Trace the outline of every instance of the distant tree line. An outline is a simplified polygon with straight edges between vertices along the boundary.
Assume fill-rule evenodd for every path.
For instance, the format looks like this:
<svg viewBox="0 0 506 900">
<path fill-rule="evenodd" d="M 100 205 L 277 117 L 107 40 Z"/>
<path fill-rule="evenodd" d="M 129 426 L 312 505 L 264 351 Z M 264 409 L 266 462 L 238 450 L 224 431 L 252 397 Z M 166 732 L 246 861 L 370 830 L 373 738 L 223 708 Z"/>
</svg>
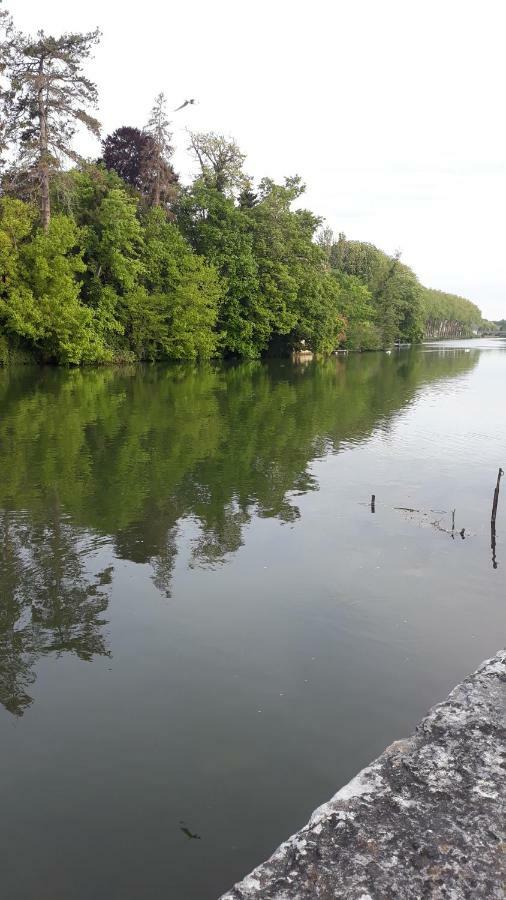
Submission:
<svg viewBox="0 0 506 900">
<path fill-rule="evenodd" d="M 0 11 L 0 69 L 2 80 L 0 227 L 0 362 L 25 355 L 68 365 L 112 361 L 207 358 L 219 355 L 253 358 L 304 348 L 323 355 L 341 346 L 353 349 L 376 349 L 400 341 L 417 341 L 424 337 L 457 336 L 479 326 L 482 314 L 471 302 L 425 289 L 398 256 L 389 256 L 372 245 L 335 237 L 318 216 L 299 206 L 305 188 L 297 175 L 277 183 L 267 177 L 255 184 L 244 170 L 245 157 L 235 142 L 215 133 L 190 133 L 190 148 L 200 171 L 191 184 L 183 186 L 172 165 L 173 147 L 166 98 L 160 93 L 144 128 L 125 125 L 103 138 L 100 159 L 85 161 L 73 147 L 78 127 L 100 136 L 100 126 L 94 115 L 98 92 L 84 70 L 100 33 L 26 36 L 16 29 L 8 13 Z"/>
<path fill-rule="evenodd" d="M 427 337 L 436 339 L 441 338 L 460 338 L 469 336 L 480 329 L 482 321 L 481 312 L 477 306 L 470 301 L 455 295 L 436 290 L 424 289 L 423 300 L 423 309 L 425 325 L 425 333 Z"/>
</svg>

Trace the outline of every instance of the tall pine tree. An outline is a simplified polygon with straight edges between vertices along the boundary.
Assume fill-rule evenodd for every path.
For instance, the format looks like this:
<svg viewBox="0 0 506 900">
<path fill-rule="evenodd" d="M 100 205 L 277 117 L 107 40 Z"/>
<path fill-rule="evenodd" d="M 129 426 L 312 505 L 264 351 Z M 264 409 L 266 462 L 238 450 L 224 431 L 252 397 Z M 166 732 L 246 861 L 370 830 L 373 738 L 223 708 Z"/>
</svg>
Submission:
<svg viewBox="0 0 506 900">
<path fill-rule="evenodd" d="M 50 191 L 51 177 L 66 157 L 78 162 L 80 158 L 72 146 L 72 140 L 79 124 L 98 137 L 100 123 L 87 111 L 97 105 L 97 87 L 83 73 L 83 64 L 100 38 L 98 30 L 86 34 L 70 33 L 56 38 L 39 31 L 35 38 L 12 31 L 4 45 L 4 72 L 11 84 L 5 94 L 5 132 L 7 140 L 17 148 L 17 159 L 14 172 L 37 183 L 43 229 L 48 230 L 51 216 Z"/>
</svg>

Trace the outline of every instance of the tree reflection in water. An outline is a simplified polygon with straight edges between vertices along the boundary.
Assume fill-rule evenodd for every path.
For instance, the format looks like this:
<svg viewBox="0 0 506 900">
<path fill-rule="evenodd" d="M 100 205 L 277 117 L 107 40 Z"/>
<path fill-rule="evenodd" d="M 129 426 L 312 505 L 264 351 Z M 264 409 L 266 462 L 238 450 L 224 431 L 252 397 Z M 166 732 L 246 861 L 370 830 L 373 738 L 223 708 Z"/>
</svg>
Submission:
<svg viewBox="0 0 506 900">
<path fill-rule="evenodd" d="M 115 557 L 151 566 L 156 589 L 170 597 L 180 523 L 190 519 L 198 528 L 189 564 L 211 566 L 221 563 L 243 544 L 245 527 L 255 516 L 293 522 L 300 516 L 296 496 L 319 488 L 309 468 L 314 459 L 339 452 L 343 445 L 363 443 L 377 429 L 388 431 L 396 417 L 428 384 L 464 374 L 476 365 L 479 352 L 442 354 L 415 351 L 388 357 L 381 353 L 329 360 L 299 367 L 284 363 L 249 363 L 228 366 L 152 367 L 117 370 L 71 371 L 8 371 L 0 373 L 0 529 L 0 701 L 13 715 L 21 716 L 31 702 L 30 690 L 38 657 L 69 652 L 87 661 L 110 653 L 105 632 L 107 607 Z M 113 542 L 108 569 L 91 575 L 94 540 Z"/>
<path fill-rule="evenodd" d="M 104 629 L 106 622 L 104 616 L 108 603 L 107 586 L 112 580 L 112 565 L 91 579 L 84 571 L 84 559 L 79 546 L 81 537 L 55 506 L 49 513 L 45 522 L 20 521 L 9 511 L 0 512 L 2 583 L 2 600 L 0 604 L 0 701 L 10 713 L 20 717 L 33 701 L 28 690 L 35 680 L 34 665 L 40 656 L 50 654 L 73 653 L 82 660 L 90 661 L 97 655 L 109 655 Z"/>
</svg>

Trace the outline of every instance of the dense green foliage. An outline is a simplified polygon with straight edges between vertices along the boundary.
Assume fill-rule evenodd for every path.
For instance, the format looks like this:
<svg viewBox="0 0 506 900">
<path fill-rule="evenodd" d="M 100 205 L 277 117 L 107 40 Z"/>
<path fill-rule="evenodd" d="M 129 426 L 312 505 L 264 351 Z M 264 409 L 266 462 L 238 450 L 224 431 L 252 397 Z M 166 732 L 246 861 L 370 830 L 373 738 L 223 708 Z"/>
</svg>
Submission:
<svg viewBox="0 0 506 900">
<path fill-rule="evenodd" d="M 382 348 L 398 341 L 416 342 L 423 337 L 463 336 L 480 326 L 481 312 L 469 301 L 423 288 L 413 271 L 396 256 L 389 256 L 371 244 L 334 237 L 315 214 L 299 207 L 304 188 L 298 177 L 286 178 L 281 185 L 265 177 L 255 187 L 243 169 L 245 157 L 235 142 L 213 133 L 191 135 L 191 147 L 200 170 L 193 183 L 183 188 L 172 168 L 172 139 L 164 95 L 158 96 L 145 129 L 123 126 L 102 140 L 103 156 L 95 163 L 84 163 L 70 145 L 78 121 L 97 132 L 98 124 L 79 104 L 95 105 L 96 90 L 82 69 L 98 34 L 26 37 L 16 32 L 6 15 L 0 56 L 9 87 L 1 93 L 7 125 L 3 139 L 10 153 L 0 191 L 0 362 L 27 352 L 38 359 L 70 365 L 114 361 L 207 358 L 218 355 L 248 358 L 306 350 L 325 355 L 342 346 L 354 350 Z M 62 169 L 63 157 L 77 161 L 73 170 Z"/>
<path fill-rule="evenodd" d="M 111 187 L 90 207 L 87 175 L 75 178 L 74 216 L 54 213 L 47 231 L 37 226 L 35 210 L 18 200 L 4 197 L 0 201 L 0 259 L 3 275 L 0 291 L 0 319 L 5 336 L 34 350 L 41 359 L 73 364 L 124 358 L 154 359 L 164 356 L 176 359 L 208 357 L 215 353 L 217 344 L 215 324 L 222 288 L 216 271 L 191 249 L 175 225 L 168 221 L 160 209 L 150 210 L 140 222 L 135 202 L 121 188 Z"/>
<path fill-rule="evenodd" d="M 398 256 L 390 257 L 372 245 L 348 240 L 341 234 L 338 241 L 331 246 L 329 255 L 332 268 L 337 271 L 346 273 L 348 277 L 356 279 L 367 288 L 368 294 L 363 296 L 362 306 L 352 303 L 350 310 L 350 343 L 355 348 L 365 342 L 365 346 L 389 345 L 396 340 L 418 341 L 423 333 L 423 326 L 421 302 L 423 290 L 413 271 L 399 261 Z"/>
</svg>

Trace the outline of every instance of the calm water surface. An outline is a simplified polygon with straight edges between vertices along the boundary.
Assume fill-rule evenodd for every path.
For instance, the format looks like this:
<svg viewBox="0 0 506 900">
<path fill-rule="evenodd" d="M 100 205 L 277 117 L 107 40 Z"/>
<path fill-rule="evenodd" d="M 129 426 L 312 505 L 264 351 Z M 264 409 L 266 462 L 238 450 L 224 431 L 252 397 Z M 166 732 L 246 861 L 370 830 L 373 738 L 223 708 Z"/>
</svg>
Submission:
<svg viewBox="0 0 506 900">
<path fill-rule="evenodd" d="M 84 371 L 20 370 L 0 373 L 0 895 L 16 900 L 213 900 L 304 823 L 311 811 L 395 738 L 407 735 L 422 714 L 468 672 L 505 643 L 506 483 L 499 504 L 495 569 L 490 548 L 490 510 L 498 466 L 506 464 L 506 343 L 497 339 L 434 345 L 395 354 L 371 354 L 300 366 L 280 363 L 219 367 Z M 451 535 L 451 510 L 465 536 Z M 370 494 L 376 493 L 376 513 L 370 511 Z"/>
</svg>

